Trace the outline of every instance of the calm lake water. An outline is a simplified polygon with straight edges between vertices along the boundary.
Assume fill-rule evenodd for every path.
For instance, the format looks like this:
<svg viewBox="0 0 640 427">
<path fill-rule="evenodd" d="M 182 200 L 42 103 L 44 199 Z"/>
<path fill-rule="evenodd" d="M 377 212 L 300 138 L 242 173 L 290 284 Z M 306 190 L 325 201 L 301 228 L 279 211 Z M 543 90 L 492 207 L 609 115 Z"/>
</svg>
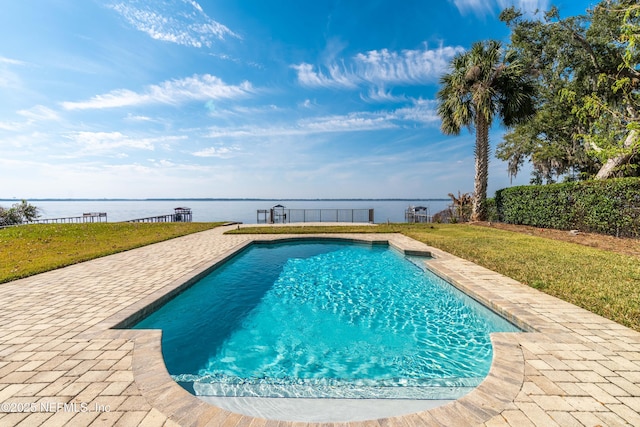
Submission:
<svg viewBox="0 0 640 427">
<path fill-rule="evenodd" d="M 257 223 L 257 210 L 270 208 L 278 204 L 284 205 L 286 209 L 374 209 L 374 223 L 395 222 L 405 222 L 404 213 L 408 206 L 428 206 L 430 215 L 445 209 L 451 201 L 437 200 L 292 200 L 145 200 L 124 200 L 120 201 L 106 200 L 50 200 L 44 201 L 34 200 L 28 202 L 40 208 L 41 218 L 55 218 L 79 216 L 86 212 L 106 212 L 109 223 L 160 215 L 172 214 L 175 207 L 189 207 L 193 211 L 193 222 L 236 221 L 249 224 Z M 0 206 L 8 208 L 17 200 L 0 200 Z"/>
</svg>

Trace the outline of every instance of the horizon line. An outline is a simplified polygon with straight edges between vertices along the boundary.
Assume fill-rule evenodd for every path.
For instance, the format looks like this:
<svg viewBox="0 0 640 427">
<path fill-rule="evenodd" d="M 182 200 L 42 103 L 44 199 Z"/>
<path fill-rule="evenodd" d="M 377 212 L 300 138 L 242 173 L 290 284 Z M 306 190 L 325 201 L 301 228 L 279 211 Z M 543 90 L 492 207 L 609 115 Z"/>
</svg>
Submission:
<svg viewBox="0 0 640 427">
<path fill-rule="evenodd" d="M 0 198 L 0 201 L 19 201 L 23 200 L 30 201 L 449 201 L 451 198 L 256 198 L 248 197 L 246 198 Z"/>
</svg>

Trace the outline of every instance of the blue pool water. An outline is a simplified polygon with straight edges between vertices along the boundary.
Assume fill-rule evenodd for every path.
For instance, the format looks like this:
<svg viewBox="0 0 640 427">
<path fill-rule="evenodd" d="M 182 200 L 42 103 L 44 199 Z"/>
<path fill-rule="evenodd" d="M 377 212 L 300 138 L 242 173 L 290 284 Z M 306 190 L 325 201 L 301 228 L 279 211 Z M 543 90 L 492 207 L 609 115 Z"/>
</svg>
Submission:
<svg viewBox="0 0 640 427">
<path fill-rule="evenodd" d="M 162 345 L 165 363 L 173 378 L 195 394 L 213 396 L 313 397 L 444 399 L 460 397 L 479 384 L 488 373 L 492 361 L 491 332 L 519 331 L 516 327 L 466 296 L 421 266 L 423 260 L 411 260 L 385 245 L 365 245 L 333 241 L 307 241 L 270 244 L 254 244 L 230 260 L 136 325 L 137 329 L 163 329 Z"/>
</svg>

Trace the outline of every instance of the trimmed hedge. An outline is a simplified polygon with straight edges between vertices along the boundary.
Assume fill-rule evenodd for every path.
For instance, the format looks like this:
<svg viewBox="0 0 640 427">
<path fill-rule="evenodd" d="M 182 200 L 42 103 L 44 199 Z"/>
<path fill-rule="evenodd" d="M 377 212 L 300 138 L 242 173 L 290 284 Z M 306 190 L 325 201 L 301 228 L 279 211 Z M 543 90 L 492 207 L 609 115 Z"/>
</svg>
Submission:
<svg viewBox="0 0 640 427">
<path fill-rule="evenodd" d="M 499 220 L 508 223 L 567 230 L 574 229 L 618 236 L 640 237 L 640 178 L 622 178 L 596 181 L 573 182 L 558 184 L 512 187 L 496 191 L 496 202 Z"/>
</svg>

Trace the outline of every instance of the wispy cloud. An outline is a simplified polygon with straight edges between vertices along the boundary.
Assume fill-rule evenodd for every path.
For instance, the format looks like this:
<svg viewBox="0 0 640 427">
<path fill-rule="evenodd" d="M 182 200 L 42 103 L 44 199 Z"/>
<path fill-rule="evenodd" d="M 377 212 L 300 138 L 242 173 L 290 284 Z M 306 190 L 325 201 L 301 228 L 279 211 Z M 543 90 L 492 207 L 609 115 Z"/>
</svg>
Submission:
<svg viewBox="0 0 640 427">
<path fill-rule="evenodd" d="M 29 109 L 25 109 L 17 111 L 18 115 L 25 119 L 21 121 L 13 121 L 9 122 L 5 121 L 0 121 L 0 130 L 11 131 L 18 131 L 26 129 L 38 122 L 46 121 L 59 120 L 60 118 L 57 112 L 47 107 L 41 105 L 37 105 Z"/>
<path fill-rule="evenodd" d="M 509 7 L 514 6 L 519 9 L 524 13 L 530 15 L 534 15 L 540 11 L 546 11 L 549 6 L 549 0 L 450 0 L 457 8 L 462 15 L 470 13 L 480 17 L 497 14 L 502 10 Z"/>
<path fill-rule="evenodd" d="M 419 99 L 413 100 L 413 104 L 409 106 L 396 109 L 392 115 L 393 118 L 404 122 L 417 122 L 425 124 L 430 124 L 439 123 L 440 118 L 437 112 L 437 101 L 433 100 L 428 100 Z"/>
<path fill-rule="evenodd" d="M 306 133 L 324 133 L 347 132 L 355 132 L 388 129 L 399 127 L 391 122 L 385 114 L 375 113 L 353 113 L 346 115 L 339 115 L 322 117 L 302 120 L 298 123 L 300 130 Z"/>
<path fill-rule="evenodd" d="M 305 99 L 304 101 L 298 104 L 298 107 L 308 109 L 312 108 L 315 104 L 316 106 L 316 101 L 313 101 L 309 99 Z"/>
<path fill-rule="evenodd" d="M 301 85 L 311 87 L 332 87 L 337 88 L 339 87 L 354 88 L 358 87 L 361 79 L 356 75 L 347 71 L 336 64 L 329 65 L 324 71 L 316 69 L 312 64 L 305 63 L 290 66 L 297 71 L 298 80 Z"/>
<path fill-rule="evenodd" d="M 40 105 L 38 105 L 29 109 L 19 110 L 17 113 L 22 116 L 27 118 L 30 121 L 58 120 L 60 118 L 57 112 L 47 107 Z"/>
<path fill-rule="evenodd" d="M 383 87 L 370 87 L 367 95 L 361 94 L 361 99 L 366 102 L 394 103 L 407 102 L 408 100 L 407 96 L 403 95 L 393 95 L 391 91 L 386 89 Z"/>
<path fill-rule="evenodd" d="M 455 5 L 459 12 L 463 15 L 470 13 L 472 13 L 478 16 L 483 16 L 492 14 L 496 3 L 492 0 L 449 0 Z"/>
<path fill-rule="evenodd" d="M 211 127 L 206 136 L 210 138 L 222 139 L 227 138 L 243 139 L 252 138 L 269 138 L 291 136 L 297 136 L 301 137 L 318 134 L 361 132 L 398 128 L 402 125 L 395 121 L 410 119 L 409 110 L 416 116 L 419 114 L 412 109 L 408 108 L 390 112 L 356 112 L 343 115 L 332 115 L 300 119 L 294 122 L 286 124 L 260 125 L 249 125 L 237 127 Z"/>
<path fill-rule="evenodd" d="M 138 150 L 145 150 L 154 151 L 157 145 L 186 139 L 186 136 L 176 136 L 148 137 L 138 138 L 126 135 L 120 132 L 100 132 L 78 131 L 66 134 L 65 137 L 75 144 L 72 154 L 62 155 L 69 158 L 91 155 L 105 154 L 110 152 L 116 154 L 122 155 L 124 151 L 133 149 Z"/>
<path fill-rule="evenodd" d="M 134 122 L 154 122 L 158 120 L 150 117 L 142 115 L 136 115 L 129 113 L 128 113 L 124 120 Z"/>
<path fill-rule="evenodd" d="M 26 127 L 26 123 L 24 122 L 10 121 L 12 122 L 6 121 L 0 121 L 0 130 L 9 131 L 16 131 L 24 129 Z"/>
<path fill-rule="evenodd" d="M 69 102 L 62 102 L 63 109 L 71 110 L 97 109 L 122 107 L 149 104 L 171 104 L 176 105 L 187 101 L 232 98 L 246 96 L 253 91 L 252 85 L 246 81 L 238 85 L 228 85 L 217 77 L 205 73 L 205 75 L 196 75 L 184 79 L 170 80 L 157 85 L 148 86 L 144 92 L 136 92 L 126 89 L 118 89 L 103 95 L 97 95 L 87 101 Z"/>
<path fill-rule="evenodd" d="M 321 134 L 364 132 L 413 127 L 417 125 L 422 126 L 430 126 L 440 121 L 436 108 L 436 101 L 420 99 L 407 100 L 407 105 L 396 109 L 369 112 L 365 111 L 354 112 L 341 115 L 329 115 L 303 118 L 286 123 L 277 123 L 263 124 L 259 123 L 241 126 L 230 126 L 226 127 L 218 126 L 210 127 L 205 137 L 217 139 L 231 139 L 246 140 L 254 138 L 259 139 L 266 139 L 291 136 L 302 137 Z M 212 152 L 217 155 L 217 150 Z"/>
<path fill-rule="evenodd" d="M 206 157 L 225 158 L 229 158 L 233 156 L 233 154 L 240 151 L 240 148 L 237 146 L 232 146 L 228 147 L 222 146 L 218 146 L 216 147 L 210 147 L 191 153 L 197 157 Z"/>
<path fill-rule="evenodd" d="M 18 60 L 1 56 L 0 57 L 0 87 L 7 87 L 11 88 L 16 86 L 20 82 L 20 78 L 18 74 L 12 71 L 11 68 L 17 66 L 23 66 L 27 64 L 22 61 Z"/>
<path fill-rule="evenodd" d="M 415 84 L 437 81 L 440 75 L 447 70 L 451 58 L 465 49 L 461 47 L 440 46 L 436 49 L 429 49 L 425 46 L 423 50 L 404 50 L 400 52 L 394 52 L 386 49 L 370 51 L 364 54 L 360 53 L 355 58 L 358 72 L 366 81 L 376 84 L 384 84 L 388 83 L 399 84 Z"/>
<path fill-rule="evenodd" d="M 298 80 L 301 85 L 309 87 L 344 88 L 355 88 L 365 85 L 373 85 L 379 87 L 383 87 L 388 84 L 399 84 L 410 85 L 436 81 L 442 73 L 446 71 L 450 60 L 455 54 L 464 50 L 462 47 L 441 46 L 435 49 L 430 49 L 425 45 L 425 49 L 413 50 L 391 51 L 387 49 L 375 50 L 357 54 L 346 63 L 333 62 L 325 66 L 316 67 L 306 62 L 290 66 L 297 71 Z"/>
<path fill-rule="evenodd" d="M 111 3 L 109 7 L 118 13 L 131 25 L 138 30 L 146 33 L 154 39 L 200 48 L 204 46 L 210 47 L 215 39 L 222 40 L 227 36 L 237 38 L 241 37 L 224 25 L 210 18 L 196 1 L 190 0 L 156 0 L 152 2 L 140 2 L 133 0 Z"/>
<path fill-rule="evenodd" d="M 535 15 L 539 12 L 546 12 L 549 8 L 549 0 L 497 0 L 499 6 L 501 10 L 509 7 L 514 6 L 522 11 L 526 14 L 531 15 Z"/>
<path fill-rule="evenodd" d="M 0 56 L 0 64 L 17 65 L 24 65 L 26 64 L 22 61 L 10 58 Z"/>
</svg>

